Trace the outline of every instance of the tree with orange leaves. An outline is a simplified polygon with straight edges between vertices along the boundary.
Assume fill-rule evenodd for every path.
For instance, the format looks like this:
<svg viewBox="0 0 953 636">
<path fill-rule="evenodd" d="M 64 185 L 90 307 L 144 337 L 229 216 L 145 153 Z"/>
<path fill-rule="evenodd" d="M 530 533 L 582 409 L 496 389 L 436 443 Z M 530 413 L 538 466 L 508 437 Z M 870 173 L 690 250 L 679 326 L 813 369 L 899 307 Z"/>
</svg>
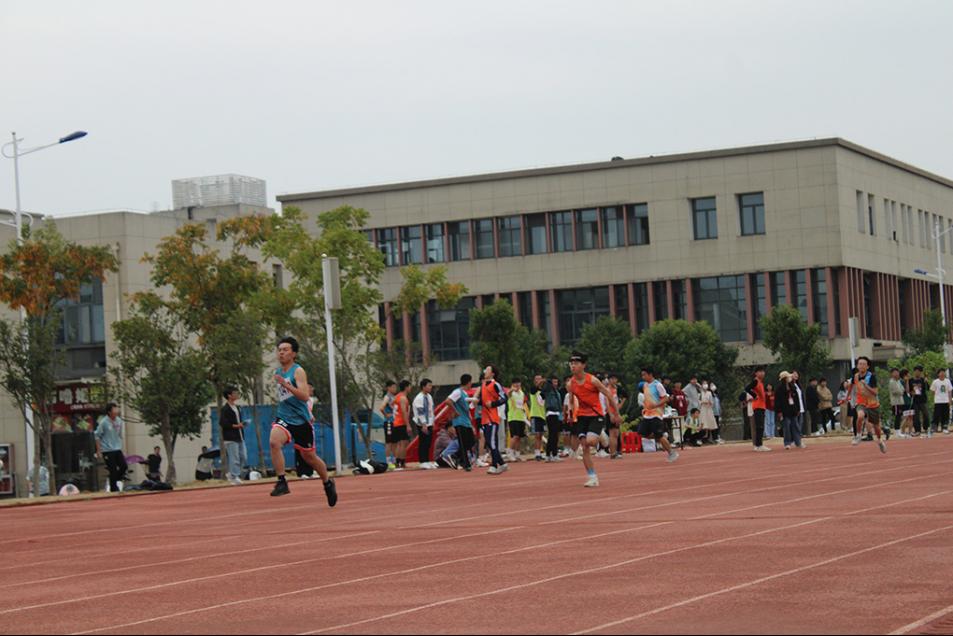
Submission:
<svg viewBox="0 0 953 636">
<path fill-rule="evenodd" d="M 55 468 L 52 459 L 52 406 L 56 391 L 56 371 L 62 361 L 62 352 L 57 346 L 57 337 L 62 328 L 62 317 L 58 307 L 59 302 L 78 298 L 81 284 L 96 280 L 103 281 L 108 273 L 118 271 L 118 260 L 107 246 L 84 246 L 65 240 L 52 222 L 46 222 L 34 234 L 27 230 L 21 244 L 11 243 L 6 253 L 0 255 L 0 301 L 17 311 L 23 308 L 27 317 L 23 321 L 0 318 L 0 385 L 9 395 L 33 432 L 35 443 L 32 482 L 35 496 L 39 494 L 39 470 L 42 463 L 48 467 L 51 485 L 56 483 Z M 25 417 L 28 407 L 33 409 L 32 421 Z"/>
</svg>

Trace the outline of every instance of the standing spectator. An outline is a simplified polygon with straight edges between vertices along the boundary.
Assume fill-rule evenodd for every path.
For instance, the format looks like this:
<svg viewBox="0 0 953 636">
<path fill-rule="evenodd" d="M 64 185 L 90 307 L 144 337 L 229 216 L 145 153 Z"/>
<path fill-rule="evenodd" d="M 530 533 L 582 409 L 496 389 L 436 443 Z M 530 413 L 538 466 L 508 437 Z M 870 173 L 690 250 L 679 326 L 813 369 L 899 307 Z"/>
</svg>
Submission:
<svg viewBox="0 0 953 636">
<path fill-rule="evenodd" d="M 420 383 L 420 391 L 413 401 L 413 421 L 417 428 L 419 445 L 418 450 L 420 464 L 431 462 L 431 447 L 433 440 L 434 412 L 434 404 L 432 395 L 433 383 L 430 379 L 424 378 Z"/>
<path fill-rule="evenodd" d="M 773 385 L 767 384 L 765 386 L 765 428 L 764 439 L 769 440 L 776 436 L 776 423 L 775 400 L 775 391 Z"/>
<path fill-rule="evenodd" d="M 714 436 L 718 428 L 718 424 L 714 415 L 714 394 L 709 383 L 705 381 L 702 385 L 701 402 L 701 406 L 698 419 L 699 423 L 698 438 L 696 441 L 703 441 L 707 443 L 715 443 Z"/>
<path fill-rule="evenodd" d="M 828 432 L 832 432 L 834 428 L 833 403 L 833 396 L 831 391 L 825 378 L 820 378 L 817 389 L 819 400 L 819 405 L 821 421 L 822 426 L 827 427 Z"/>
<path fill-rule="evenodd" d="M 912 401 L 912 407 L 914 411 L 914 436 L 919 436 L 923 430 L 929 428 L 929 417 L 927 407 L 927 384 L 923 374 L 923 367 L 919 365 L 915 367 L 913 377 L 909 381 L 909 385 L 908 389 L 911 395 Z"/>
<path fill-rule="evenodd" d="M 945 369 L 940 369 L 936 380 L 934 380 L 931 386 L 931 390 L 934 394 L 934 410 L 932 426 L 928 431 L 928 437 L 932 437 L 934 428 L 938 434 L 942 429 L 943 433 L 949 434 L 950 408 L 951 393 L 953 393 L 953 383 L 947 378 Z"/>
<path fill-rule="evenodd" d="M 408 395 L 411 384 L 407 379 L 401 381 L 393 403 L 394 418 L 385 434 L 385 440 L 394 445 L 395 459 L 395 470 L 403 470 L 406 466 L 406 453 L 410 437 L 411 407 Z"/>
<path fill-rule="evenodd" d="M 530 414 L 530 409 L 526 394 L 522 389 L 522 385 L 520 379 L 513 379 L 508 393 L 506 397 L 506 419 L 510 435 L 510 443 L 507 449 L 507 460 L 517 462 L 522 461 L 521 452 L 522 440 L 526 437 Z"/>
<path fill-rule="evenodd" d="M 388 380 L 385 384 L 385 392 L 379 405 L 377 411 L 384 420 L 385 436 L 385 461 L 391 465 L 396 467 L 396 450 L 397 444 L 391 441 L 394 415 L 394 402 L 398 387 L 396 381 Z"/>
<path fill-rule="evenodd" d="M 456 389 L 446 398 L 445 403 L 448 407 L 453 409 L 454 416 L 452 422 L 458 442 L 458 464 L 468 472 L 472 471 L 469 454 L 476 442 L 473 425 L 472 415 L 470 407 L 472 402 L 471 392 L 472 386 L 472 375 L 463 373 L 460 380 L 460 386 Z"/>
<path fill-rule="evenodd" d="M 895 431 L 900 432 L 905 406 L 905 396 L 906 392 L 904 384 L 901 379 L 901 374 L 899 368 L 892 368 L 890 372 L 891 376 L 888 385 L 888 389 L 891 409 L 893 416 L 893 427 Z"/>
<path fill-rule="evenodd" d="M 689 414 L 688 400 L 683 390 L 683 386 L 681 382 L 675 382 L 674 387 L 671 393 L 671 405 L 682 419 L 686 418 Z"/>
<path fill-rule="evenodd" d="M 796 393 L 800 410 L 797 420 L 797 424 L 800 441 L 797 446 L 800 448 L 805 448 L 806 446 L 803 439 L 804 435 L 804 423 L 806 411 L 804 393 L 800 385 L 800 378 L 798 370 L 791 373 L 791 380 L 793 384 L 793 388 Z"/>
<path fill-rule="evenodd" d="M 745 389 L 747 395 L 746 405 L 751 422 L 753 449 L 758 452 L 764 452 L 772 450 L 763 444 L 764 435 L 766 403 L 764 381 L 765 371 L 764 367 L 758 367 L 755 371 L 752 382 Z"/>
<path fill-rule="evenodd" d="M 900 373 L 901 378 L 901 382 L 904 388 L 904 410 L 902 414 L 901 426 L 899 434 L 900 438 L 905 438 L 913 436 L 914 432 L 913 420 L 914 414 L 912 397 L 909 390 L 910 375 L 908 369 L 902 369 Z"/>
<path fill-rule="evenodd" d="M 810 420 L 808 431 L 814 436 L 819 436 L 824 435 L 826 431 L 823 424 L 820 420 L 819 407 L 819 398 L 817 390 L 818 380 L 812 377 L 809 381 L 804 393 L 806 413 Z"/>
<path fill-rule="evenodd" d="M 742 430 L 743 440 L 747 441 L 752 439 L 752 433 L 753 411 L 749 414 L 750 408 L 749 409 L 750 396 L 745 389 L 738 397 L 739 409 L 742 416 Z"/>
<path fill-rule="evenodd" d="M 223 393 L 226 403 L 223 407 L 220 416 L 220 425 L 222 429 L 222 446 L 227 458 L 228 471 L 227 480 L 233 485 L 241 485 L 241 477 L 242 471 L 247 461 L 247 451 L 245 445 L 243 430 L 244 426 L 237 403 L 239 396 L 238 390 L 233 387 L 227 387 Z"/>
<path fill-rule="evenodd" d="M 792 374 L 783 371 L 780 375 L 780 381 L 775 390 L 777 411 L 782 417 L 782 426 L 785 450 L 789 450 L 794 447 L 803 447 L 801 440 L 801 431 L 798 421 L 801 411 L 799 393 Z"/>
<path fill-rule="evenodd" d="M 119 408 L 114 402 L 107 405 L 105 414 L 100 418 L 94 435 L 96 443 L 97 455 L 104 461 L 109 477 L 109 487 L 111 492 L 119 492 L 121 481 L 125 479 L 128 468 L 123 453 L 123 422 L 119 414 Z"/>
<path fill-rule="evenodd" d="M 841 430 L 849 430 L 852 428 L 851 403 L 851 398 L 852 388 L 850 380 L 845 380 L 842 384 L 837 397 L 837 403 L 840 409 L 839 413 L 840 425 Z"/>
<path fill-rule="evenodd" d="M 715 384 L 711 384 L 711 388 L 713 395 L 713 408 L 715 420 L 718 428 L 714 433 L 718 444 L 724 444 L 724 440 L 721 434 L 721 428 L 722 408 L 720 394 Z"/>
<path fill-rule="evenodd" d="M 147 477 L 149 480 L 158 482 L 162 481 L 161 474 L 161 470 L 162 458 L 160 448 L 161 447 L 157 446 L 154 449 L 153 453 L 148 456 L 145 463 L 147 464 Z"/>
<path fill-rule="evenodd" d="M 695 374 L 690 379 L 689 384 L 684 389 L 684 393 L 688 403 L 688 408 L 689 412 L 694 409 L 700 409 L 701 405 L 701 387 Z"/>
<path fill-rule="evenodd" d="M 541 392 L 544 404 L 547 432 L 546 462 L 560 462 L 560 436 L 562 432 L 562 397 L 558 389 L 558 378 L 552 378 L 550 382 L 543 385 Z"/>
</svg>

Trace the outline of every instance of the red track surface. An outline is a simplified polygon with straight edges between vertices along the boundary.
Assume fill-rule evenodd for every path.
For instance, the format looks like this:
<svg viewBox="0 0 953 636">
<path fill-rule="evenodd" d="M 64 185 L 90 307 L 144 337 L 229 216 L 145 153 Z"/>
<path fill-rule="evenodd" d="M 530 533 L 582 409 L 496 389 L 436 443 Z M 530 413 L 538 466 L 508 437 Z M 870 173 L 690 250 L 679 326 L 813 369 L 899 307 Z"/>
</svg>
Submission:
<svg viewBox="0 0 953 636">
<path fill-rule="evenodd" d="M 0 633 L 838 633 L 943 632 L 953 626 L 953 545 L 953 438 L 894 442 L 885 457 L 870 443 L 854 449 L 844 439 L 816 445 L 804 451 L 756 454 L 747 445 L 689 450 L 672 466 L 658 453 L 597 463 L 603 487 L 587 491 L 580 462 L 518 464 L 499 477 L 442 470 L 339 479 L 340 504 L 328 510 L 319 482 L 294 482 L 291 496 L 273 500 L 264 485 L 0 510 Z"/>
</svg>

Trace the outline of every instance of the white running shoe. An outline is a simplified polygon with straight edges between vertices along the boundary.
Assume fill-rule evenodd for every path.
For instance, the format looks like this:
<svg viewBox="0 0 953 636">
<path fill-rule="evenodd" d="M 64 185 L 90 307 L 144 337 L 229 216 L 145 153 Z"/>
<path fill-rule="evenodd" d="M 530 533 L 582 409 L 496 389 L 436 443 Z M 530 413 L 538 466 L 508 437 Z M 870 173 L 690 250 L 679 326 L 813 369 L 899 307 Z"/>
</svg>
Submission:
<svg viewBox="0 0 953 636">
<path fill-rule="evenodd" d="M 670 463 L 677 461 L 680 455 L 679 454 L 675 449 L 673 449 L 669 452 L 667 460 Z"/>
<path fill-rule="evenodd" d="M 478 459 L 475 463 L 477 467 L 481 468 L 485 468 L 490 465 L 489 463 L 485 461 L 481 458 L 482 459 Z"/>
<path fill-rule="evenodd" d="M 861 437 L 855 435 L 853 438 L 851 445 L 854 446 L 858 446 L 861 442 Z"/>
<path fill-rule="evenodd" d="M 487 471 L 487 474 L 492 475 L 496 475 L 500 473 L 499 469 L 496 467 L 491 466 Z"/>
<path fill-rule="evenodd" d="M 802 449 L 806 449 L 806 444 L 803 440 L 799 443 L 798 448 Z"/>
<path fill-rule="evenodd" d="M 784 448 L 786 451 L 791 449 L 793 447 L 790 445 L 785 445 Z"/>
<path fill-rule="evenodd" d="M 497 474 L 501 474 L 507 471 L 508 471 L 508 464 L 504 463 L 497 468 Z"/>
<path fill-rule="evenodd" d="M 602 458 L 606 458 L 610 457 L 610 454 L 604 450 L 599 449 L 601 450 L 596 454 L 596 457 Z"/>
<path fill-rule="evenodd" d="M 596 475 L 592 475 L 585 484 L 584 487 L 588 488 L 592 488 L 599 487 L 600 483 L 598 478 Z"/>
</svg>

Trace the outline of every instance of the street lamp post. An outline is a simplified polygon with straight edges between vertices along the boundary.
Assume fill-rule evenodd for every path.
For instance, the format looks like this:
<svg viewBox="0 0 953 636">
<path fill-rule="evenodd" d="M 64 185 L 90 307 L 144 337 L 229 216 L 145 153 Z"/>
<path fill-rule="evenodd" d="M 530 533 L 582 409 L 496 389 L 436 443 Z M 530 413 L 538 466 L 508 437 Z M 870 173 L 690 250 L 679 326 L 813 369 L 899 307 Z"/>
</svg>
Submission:
<svg viewBox="0 0 953 636">
<path fill-rule="evenodd" d="M 23 139 L 18 139 L 15 132 L 11 133 L 12 141 L 2 146 L 0 153 L 5 157 L 13 160 L 14 164 L 15 190 L 15 210 L 13 222 L 5 221 L 0 221 L 5 225 L 15 228 L 17 245 L 23 245 L 23 217 L 25 213 L 29 218 L 32 226 L 32 216 L 23 212 L 21 205 L 19 161 L 20 157 L 45 149 L 85 137 L 88 133 L 84 131 L 76 131 L 61 138 L 55 142 L 31 148 L 22 149 L 19 144 Z M 25 434 L 28 462 L 35 452 L 35 442 L 32 433 L 33 413 L 29 404 L 25 409 Z M 21 324 L 26 318 L 26 310 L 21 306 L 19 313 Z M 8 154 L 7 149 L 12 147 L 12 153 Z"/>
</svg>

